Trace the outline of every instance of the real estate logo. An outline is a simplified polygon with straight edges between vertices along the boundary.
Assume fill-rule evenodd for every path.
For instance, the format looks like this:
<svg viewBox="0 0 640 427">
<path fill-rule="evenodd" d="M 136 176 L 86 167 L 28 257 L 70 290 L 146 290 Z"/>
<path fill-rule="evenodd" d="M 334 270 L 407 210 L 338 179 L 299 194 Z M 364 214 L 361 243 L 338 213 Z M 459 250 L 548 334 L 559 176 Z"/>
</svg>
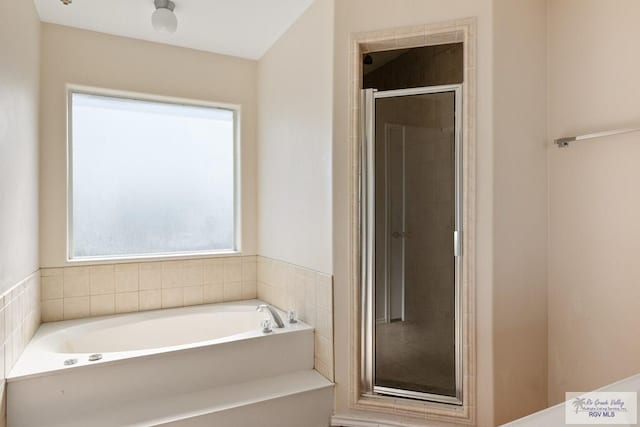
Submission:
<svg viewBox="0 0 640 427">
<path fill-rule="evenodd" d="M 565 420 L 566 424 L 609 424 L 607 425 L 620 424 L 633 425 L 637 424 L 637 392 L 590 392 L 588 393 L 566 393 L 565 410 Z"/>
</svg>

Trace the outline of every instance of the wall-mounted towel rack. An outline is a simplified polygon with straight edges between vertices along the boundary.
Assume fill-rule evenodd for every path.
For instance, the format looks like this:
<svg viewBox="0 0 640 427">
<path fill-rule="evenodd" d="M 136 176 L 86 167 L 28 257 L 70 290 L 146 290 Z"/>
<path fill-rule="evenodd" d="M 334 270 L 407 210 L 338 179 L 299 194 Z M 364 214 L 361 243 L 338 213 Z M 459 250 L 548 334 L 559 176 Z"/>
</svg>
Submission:
<svg viewBox="0 0 640 427">
<path fill-rule="evenodd" d="M 609 136 L 628 133 L 633 132 L 639 132 L 640 128 L 625 128 L 619 129 L 599 132 L 588 134 L 576 136 L 559 138 L 553 142 L 559 146 L 557 147 L 563 148 L 568 146 L 570 142 L 578 141 Z"/>
</svg>

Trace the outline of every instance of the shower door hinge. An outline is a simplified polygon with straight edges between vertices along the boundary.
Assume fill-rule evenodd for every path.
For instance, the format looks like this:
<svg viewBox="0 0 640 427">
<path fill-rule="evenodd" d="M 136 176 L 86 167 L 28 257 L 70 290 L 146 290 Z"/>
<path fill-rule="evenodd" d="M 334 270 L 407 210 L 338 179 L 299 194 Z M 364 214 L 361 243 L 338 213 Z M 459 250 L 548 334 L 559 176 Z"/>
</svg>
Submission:
<svg viewBox="0 0 640 427">
<path fill-rule="evenodd" d="M 454 244 L 454 257 L 462 256 L 461 255 L 461 248 L 462 244 L 461 239 L 461 234 L 460 232 L 456 230 L 453 234 Z"/>
</svg>

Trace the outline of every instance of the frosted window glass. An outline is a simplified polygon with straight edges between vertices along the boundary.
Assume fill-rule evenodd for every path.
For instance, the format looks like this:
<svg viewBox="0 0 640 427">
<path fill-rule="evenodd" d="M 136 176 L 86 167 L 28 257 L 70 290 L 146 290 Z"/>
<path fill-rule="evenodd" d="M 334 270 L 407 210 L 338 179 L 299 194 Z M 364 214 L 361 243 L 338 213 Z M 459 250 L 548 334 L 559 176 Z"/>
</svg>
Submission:
<svg viewBox="0 0 640 427">
<path fill-rule="evenodd" d="M 70 243 L 72 258 L 103 257 L 225 251 L 235 249 L 234 234 L 234 110 L 135 100 L 78 93 L 72 93 L 71 181 L 72 202 Z"/>
</svg>

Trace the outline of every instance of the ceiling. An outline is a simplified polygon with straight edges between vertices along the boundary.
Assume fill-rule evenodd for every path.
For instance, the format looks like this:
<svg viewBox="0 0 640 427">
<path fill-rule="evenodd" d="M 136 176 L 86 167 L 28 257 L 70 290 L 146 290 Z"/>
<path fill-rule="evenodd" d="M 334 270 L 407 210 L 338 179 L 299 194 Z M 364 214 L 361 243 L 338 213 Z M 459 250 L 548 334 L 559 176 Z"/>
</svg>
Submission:
<svg viewBox="0 0 640 427">
<path fill-rule="evenodd" d="M 154 31 L 151 24 L 151 15 L 155 9 L 153 0 L 75 0 L 68 6 L 64 6 L 60 0 L 34 0 L 41 20 L 47 22 L 111 34 L 252 59 L 259 59 L 302 14 L 314 0 L 175 0 L 175 12 L 178 18 L 178 30 L 173 34 L 165 34 Z"/>
</svg>

